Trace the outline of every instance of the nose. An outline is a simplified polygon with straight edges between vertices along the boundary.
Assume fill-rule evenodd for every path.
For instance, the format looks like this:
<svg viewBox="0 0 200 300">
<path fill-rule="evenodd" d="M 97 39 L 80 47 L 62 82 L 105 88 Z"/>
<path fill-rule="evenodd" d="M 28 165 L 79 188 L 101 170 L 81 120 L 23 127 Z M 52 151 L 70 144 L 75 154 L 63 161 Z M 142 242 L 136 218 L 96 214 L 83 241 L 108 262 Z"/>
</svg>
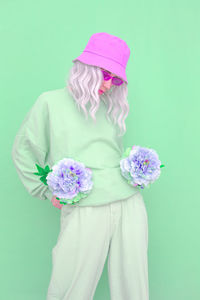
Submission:
<svg viewBox="0 0 200 300">
<path fill-rule="evenodd" d="M 107 88 L 105 89 L 110 89 L 110 88 L 112 85 L 112 77 L 110 80 L 104 81 L 104 86 Z"/>
</svg>

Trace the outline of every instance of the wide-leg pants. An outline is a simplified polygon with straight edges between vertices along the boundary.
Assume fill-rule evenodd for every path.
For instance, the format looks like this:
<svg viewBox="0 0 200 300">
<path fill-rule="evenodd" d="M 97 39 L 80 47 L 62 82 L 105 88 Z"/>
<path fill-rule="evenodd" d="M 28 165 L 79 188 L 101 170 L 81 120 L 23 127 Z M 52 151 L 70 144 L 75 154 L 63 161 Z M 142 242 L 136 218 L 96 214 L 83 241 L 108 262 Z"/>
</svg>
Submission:
<svg viewBox="0 0 200 300">
<path fill-rule="evenodd" d="M 108 254 L 108 274 L 111 300 L 149 300 L 148 263 L 148 218 L 146 208 L 142 195 L 140 191 L 128 198 L 118 201 L 99 206 L 87 206 L 63 205 L 61 209 L 61 224 L 60 231 L 57 242 L 52 251 L 52 272 L 46 300 L 92 300 L 94 296 L 97 285 L 102 273 L 107 256 Z"/>
</svg>

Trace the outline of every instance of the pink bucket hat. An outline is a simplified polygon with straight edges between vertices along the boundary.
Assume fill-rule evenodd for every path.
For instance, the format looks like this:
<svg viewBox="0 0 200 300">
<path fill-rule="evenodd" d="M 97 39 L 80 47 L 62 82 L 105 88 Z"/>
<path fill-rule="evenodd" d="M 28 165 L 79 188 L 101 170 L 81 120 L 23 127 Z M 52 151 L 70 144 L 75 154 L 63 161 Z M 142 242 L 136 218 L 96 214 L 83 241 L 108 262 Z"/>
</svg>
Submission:
<svg viewBox="0 0 200 300">
<path fill-rule="evenodd" d="M 109 34 L 105 32 L 99 32 L 101 33 L 96 33 L 91 36 L 86 46 L 81 55 L 71 61 L 73 62 L 78 60 L 86 64 L 101 67 L 115 74 L 121 78 L 128 83 L 126 73 L 126 67 L 130 54 L 130 50 L 128 46 L 125 41 L 113 35 Z"/>
</svg>

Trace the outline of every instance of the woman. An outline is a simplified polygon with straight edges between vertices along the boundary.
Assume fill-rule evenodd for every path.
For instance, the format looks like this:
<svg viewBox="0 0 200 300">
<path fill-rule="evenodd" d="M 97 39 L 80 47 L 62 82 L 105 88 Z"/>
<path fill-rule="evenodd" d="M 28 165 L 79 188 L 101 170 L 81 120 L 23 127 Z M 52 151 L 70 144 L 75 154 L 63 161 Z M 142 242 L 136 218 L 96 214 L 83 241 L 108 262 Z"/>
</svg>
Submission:
<svg viewBox="0 0 200 300">
<path fill-rule="evenodd" d="M 45 92 L 40 95 L 27 115 L 16 136 L 12 151 L 12 157 L 20 178 L 28 192 L 33 196 L 42 200 L 49 199 L 54 206 L 61 209 L 60 232 L 55 246 L 52 251 L 52 259 L 53 267 L 47 294 L 47 300 L 88 300 L 93 298 L 98 282 L 101 276 L 106 259 L 108 254 L 108 270 L 111 300 L 149 300 L 148 271 L 148 218 L 142 195 L 137 187 L 130 186 L 120 173 L 120 160 L 123 152 L 122 135 L 126 132 L 125 120 L 128 114 L 126 65 L 130 55 L 130 50 L 124 40 L 104 32 L 92 35 L 81 55 L 75 59 L 65 88 Z M 62 205 L 45 185 L 33 173 L 37 171 L 35 164 L 51 166 L 66 156 L 82 162 L 92 171 L 94 185 L 89 195 L 73 205 Z M 116 130 L 120 128 L 120 135 Z"/>
</svg>

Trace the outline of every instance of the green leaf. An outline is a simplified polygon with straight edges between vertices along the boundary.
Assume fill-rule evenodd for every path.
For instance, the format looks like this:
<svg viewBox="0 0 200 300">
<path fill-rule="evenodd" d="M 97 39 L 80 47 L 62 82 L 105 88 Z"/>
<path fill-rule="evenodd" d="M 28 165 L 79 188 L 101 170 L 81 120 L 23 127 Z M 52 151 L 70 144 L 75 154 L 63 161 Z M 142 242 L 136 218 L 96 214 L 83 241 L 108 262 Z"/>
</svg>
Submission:
<svg viewBox="0 0 200 300">
<path fill-rule="evenodd" d="M 42 175 L 39 173 L 34 172 L 33 174 L 40 176 Z"/>
<path fill-rule="evenodd" d="M 50 172 L 50 169 L 48 165 L 46 165 L 44 169 L 47 174 Z"/>
<path fill-rule="evenodd" d="M 125 152 L 124 152 L 122 157 L 124 157 L 124 158 L 129 156 L 130 153 L 132 149 L 133 148 L 129 147 L 127 148 L 126 148 Z"/>
<path fill-rule="evenodd" d="M 40 180 L 46 185 L 47 185 L 46 176 L 46 175 L 42 176 L 41 175 Z"/>
<path fill-rule="evenodd" d="M 45 175 L 46 173 L 44 169 L 37 164 L 35 164 L 38 170 L 40 175 Z"/>
<path fill-rule="evenodd" d="M 164 167 L 166 165 L 160 165 L 160 168 Z"/>
</svg>

